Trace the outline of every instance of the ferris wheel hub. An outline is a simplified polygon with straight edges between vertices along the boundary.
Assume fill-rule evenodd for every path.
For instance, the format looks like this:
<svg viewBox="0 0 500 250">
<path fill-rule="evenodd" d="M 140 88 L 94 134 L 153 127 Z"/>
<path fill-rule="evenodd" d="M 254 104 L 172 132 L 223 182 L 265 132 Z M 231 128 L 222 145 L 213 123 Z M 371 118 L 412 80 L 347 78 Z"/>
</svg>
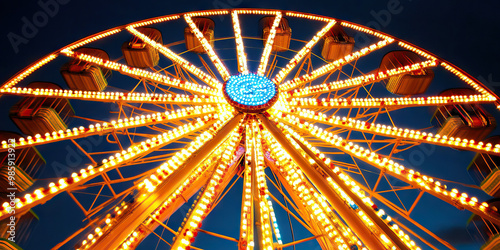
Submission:
<svg viewBox="0 0 500 250">
<path fill-rule="evenodd" d="M 258 113 L 266 110 L 272 106 L 277 101 L 279 92 L 276 84 L 269 79 L 267 77 L 252 73 L 246 74 L 232 75 L 228 81 L 224 83 L 223 90 L 224 96 L 229 103 L 239 111 L 247 113 Z"/>
</svg>

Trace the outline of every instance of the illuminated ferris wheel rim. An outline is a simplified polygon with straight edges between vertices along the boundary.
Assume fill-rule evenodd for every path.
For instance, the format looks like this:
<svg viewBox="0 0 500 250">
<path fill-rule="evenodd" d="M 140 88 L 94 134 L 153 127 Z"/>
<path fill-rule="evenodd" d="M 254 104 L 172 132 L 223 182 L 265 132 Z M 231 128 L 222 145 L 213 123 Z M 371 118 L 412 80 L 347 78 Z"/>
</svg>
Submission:
<svg viewBox="0 0 500 250">
<path fill-rule="evenodd" d="M 343 25 L 371 35 L 386 39 L 390 39 L 397 42 L 402 47 L 437 62 L 446 69 L 461 78 L 464 82 L 475 85 L 471 87 L 480 91 L 483 95 L 487 95 L 495 101 L 495 106 L 500 110 L 500 100 L 499 96 L 489 89 L 481 82 L 462 69 L 426 50 L 413 44 L 372 28 L 343 20 L 320 15 L 302 12 L 273 9 L 235 8 L 237 9 L 217 9 L 202 11 L 196 11 L 173 14 L 141 20 L 113 28 L 111 28 L 83 38 L 49 54 L 21 70 L 4 83 L 0 89 L 0 93 L 5 92 L 17 92 L 15 91 L 5 91 L 5 88 L 12 87 L 31 73 L 50 61 L 54 59 L 62 52 L 80 47 L 86 44 L 117 33 L 130 27 L 140 27 L 179 18 L 184 15 L 192 16 L 199 15 L 227 15 L 233 12 L 237 12 L 249 14 L 267 14 L 279 12 L 284 12 L 288 16 L 298 17 L 317 20 L 339 22 Z"/>
<path fill-rule="evenodd" d="M 294 107 L 306 104 L 311 106 L 347 108 L 383 105 L 417 105 L 421 103 L 432 105 L 450 102 L 466 103 L 470 100 L 485 103 L 495 103 L 498 108 L 497 96 L 469 74 L 430 53 L 411 44 L 369 28 L 337 19 L 317 15 L 279 10 L 232 9 L 189 12 L 148 19 L 104 31 L 80 40 L 65 47 L 32 64 L 7 81 L 0 89 L 0 93 L 30 96 L 60 97 L 69 99 L 96 100 L 106 102 L 161 102 L 166 103 L 177 98 L 170 95 L 136 93 L 104 92 L 73 90 L 51 90 L 23 88 L 14 86 L 27 76 L 61 54 L 127 73 L 154 81 L 164 81 L 197 94 L 189 97 L 183 96 L 179 97 L 182 104 L 200 105 L 204 101 L 211 101 L 208 107 L 188 109 L 163 114 L 159 113 L 128 120 L 77 128 L 53 134 L 30 137 L 17 142 L 19 147 L 26 147 L 81 136 L 94 135 L 118 128 L 131 128 L 140 124 L 153 124 L 178 117 L 191 117 L 193 110 L 206 117 L 188 126 L 183 126 L 180 130 L 194 131 L 217 119 L 213 126 L 215 131 L 229 124 L 234 128 L 252 133 L 251 147 L 262 150 L 262 146 L 255 142 L 267 140 L 262 136 L 279 138 L 279 133 L 288 133 L 294 141 L 294 146 L 307 151 L 309 146 L 299 134 L 295 134 L 291 131 L 299 127 L 309 129 L 322 138 L 331 135 L 310 123 L 298 124 L 299 117 L 341 128 L 355 129 L 379 135 L 412 139 L 444 146 L 452 146 L 484 153 L 500 154 L 500 147 L 496 146 L 479 144 L 468 141 L 423 134 L 394 127 L 388 127 L 361 122 L 350 118 L 343 120 L 339 118 L 326 120 L 318 113 L 305 111 L 272 109 L 272 105 L 280 100 L 287 101 Z M 167 54 L 171 52 L 158 43 L 148 38 L 138 31 L 140 27 L 184 17 L 194 31 L 192 17 L 216 15 L 232 15 L 233 19 L 239 14 L 272 15 L 311 19 L 326 22 L 327 26 L 315 36 L 315 42 L 335 23 L 339 23 L 343 26 L 378 37 L 383 41 L 361 50 L 361 56 L 374 50 L 396 41 L 400 47 L 414 52 L 428 60 L 414 67 L 419 68 L 441 66 L 452 73 L 480 93 L 469 99 L 459 96 L 444 98 L 405 98 L 341 99 L 323 101 L 304 98 L 313 91 L 327 91 L 338 86 L 349 87 L 363 80 L 374 81 L 384 79 L 388 75 L 411 71 L 415 68 L 403 68 L 395 73 L 390 71 L 332 83 L 306 87 L 305 90 L 296 90 L 305 80 L 299 78 L 284 82 L 288 72 L 282 74 L 278 73 L 272 80 L 275 91 L 265 103 L 254 105 L 230 96 L 225 88 L 226 84 L 219 82 L 216 78 L 201 74 L 209 87 L 169 78 L 161 75 L 77 52 L 77 49 L 89 43 L 125 30 L 142 39 L 155 48 Z M 44 191 L 35 192 L 31 197 L 36 198 L 43 197 L 71 185 L 75 185 L 80 179 L 95 175 L 106 168 L 131 156 L 131 151 L 135 153 L 157 148 L 163 142 L 176 138 L 178 131 L 162 134 L 141 145 L 138 150 L 125 151 L 97 166 L 52 186 Z M 389 164 L 393 173 L 406 175 L 439 189 L 439 185 L 433 180 L 407 169 L 401 169 L 391 161 L 380 162 L 373 152 L 364 151 L 362 147 L 354 147 L 341 137 L 331 136 L 327 142 L 335 144 L 373 164 Z M 225 83 L 231 81 L 231 76 L 218 57 L 214 55 L 214 49 L 205 47 Z M 269 112 L 255 116 L 232 113 L 224 107 L 224 111 L 217 115 L 215 105 L 228 106 L 220 96 L 222 87 L 225 99 L 238 111 L 245 113 L 258 113 L 269 109 Z M 263 55 L 264 60 L 259 67 L 257 74 L 262 76 L 266 67 L 270 49 L 268 40 Z M 235 38 L 239 57 L 245 57 L 242 52 L 241 32 Z M 473 201 L 469 208 L 474 211 L 490 211 L 484 206 Z M 174 53 L 171 57 L 182 63 L 184 67 L 196 73 L 196 67 L 176 58 Z M 238 65 L 241 75 L 248 74 L 248 67 L 239 60 Z M 309 162 L 314 160 L 323 167 L 327 168 L 326 160 L 310 157 Z M 245 125 L 237 121 L 244 116 L 254 123 Z M 238 138 L 234 135 L 228 142 L 233 150 Z M 443 191 L 453 197 L 461 194 L 454 192 Z M 96 229 L 95 234 L 89 238 L 101 236 L 100 231 Z M 332 170 L 334 174 L 342 176 L 337 168 Z M 276 18 L 273 25 L 276 26 L 280 19 Z M 148 179 L 149 183 L 145 181 L 144 187 L 153 182 Z M 28 204 L 41 202 L 31 200 Z M 314 73 L 307 76 L 314 79 Z M 316 151 L 310 154 L 322 155 Z M 265 145 L 271 148 L 272 143 Z M 206 142 L 206 137 L 200 141 Z M 384 220 L 388 217 L 381 215 Z M 135 237 L 129 235 L 127 239 Z M 282 70 L 287 71 L 288 66 Z M 348 204 L 353 208 L 357 206 Z M 280 152 L 278 148 L 275 154 Z"/>
</svg>

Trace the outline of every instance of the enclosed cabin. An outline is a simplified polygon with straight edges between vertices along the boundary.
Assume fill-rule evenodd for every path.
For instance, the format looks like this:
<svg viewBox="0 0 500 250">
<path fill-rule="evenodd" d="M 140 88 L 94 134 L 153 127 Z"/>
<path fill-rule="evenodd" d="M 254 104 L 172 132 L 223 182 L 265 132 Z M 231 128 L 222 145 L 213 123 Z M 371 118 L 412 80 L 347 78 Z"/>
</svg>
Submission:
<svg viewBox="0 0 500 250">
<path fill-rule="evenodd" d="M 88 62 L 75 58 L 63 65 L 60 71 L 63 77 L 70 89 L 92 91 L 101 91 L 105 89 L 108 84 L 106 80 L 111 74 L 110 69 L 104 69 L 98 66 Z M 80 48 L 75 50 L 76 53 L 80 53 L 96 57 L 105 60 L 109 60 L 109 55 L 103 50 L 92 48 Z"/>
<path fill-rule="evenodd" d="M 199 30 L 212 47 L 214 46 L 214 21 L 208 18 L 200 17 L 193 17 L 192 20 L 196 25 Z M 184 29 L 184 35 L 185 39 L 186 49 L 192 52 L 201 54 L 206 52 L 203 47 L 201 43 L 196 36 L 191 30 L 189 26 Z"/>
<path fill-rule="evenodd" d="M 31 135 L 50 133 L 54 131 L 66 130 L 68 123 L 75 113 L 68 99 L 60 98 L 36 97 L 26 97 L 22 99 L 11 108 L 9 114 L 11 119 L 24 134 Z M 53 83 L 45 82 L 33 82 L 28 85 L 29 88 L 36 89 L 38 88 L 59 90 L 63 88 Z"/>
<path fill-rule="evenodd" d="M 389 92 L 400 95 L 410 95 L 421 94 L 426 91 L 434 77 L 434 72 L 430 69 L 421 69 L 402 74 L 395 75 L 382 81 Z M 410 51 L 391 51 L 384 56 L 378 71 L 385 71 L 393 69 L 412 65 L 423 61 L 422 58 L 415 53 Z"/>
<path fill-rule="evenodd" d="M 477 153 L 468 168 L 468 171 L 475 183 L 481 187 L 481 189 L 491 196 L 495 197 L 500 198 L 500 173 L 499 169 L 500 163 L 500 156 L 495 155 L 491 154 L 481 153 Z M 495 145 L 500 143 L 500 135 L 496 135 L 488 138 L 482 142 L 486 144 L 490 143 L 494 147 Z"/>
<path fill-rule="evenodd" d="M 282 17 L 279 24 L 276 28 L 276 32 L 274 41 L 272 47 L 272 52 L 281 52 L 286 51 L 289 49 L 292 31 L 286 18 Z M 260 20 L 260 25 L 262 28 L 262 33 L 263 43 L 265 47 L 265 45 L 272 28 L 276 16 L 268 16 L 270 17 L 265 17 Z"/>
<path fill-rule="evenodd" d="M 448 137 L 471 139 L 478 141 L 482 140 L 496 128 L 496 122 L 493 116 L 486 112 L 483 107 L 477 104 L 457 104 L 455 105 L 445 105 L 437 108 L 431 120 L 431 122 L 439 128 L 437 134 Z M 440 93 L 439 96 L 462 96 L 476 95 L 477 93 L 471 89 L 449 89 Z"/>
<path fill-rule="evenodd" d="M 467 230 L 469 234 L 474 240 L 478 242 L 482 245 L 481 250 L 485 250 L 498 249 L 498 246 L 500 246 L 500 227 L 492 222 L 481 217 L 475 214 L 473 214 L 467 222 Z M 500 208 L 500 199 L 494 199 L 487 201 L 488 207 L 497 213 L 498 213 L 498 208 Z"/>
<path fill-rule="evenodd" d="M 322 56 L 325 60 L 330 61 L 334 61 L 343 58 L 347 55 L 351 54 L 354 47 L 355 42 L 353 37 L 348 36 L 339 23 L 336 23 L 324 37 L 324 41 L 322 51 Z"/>
<path fill-rule="evenodd" d="M 16 188 L 17 191 L 24 191 L 32 185 L 38 176 L 42 167 L 45 165 L 45 161 L 39 151 L 34 147 L 23 147 L 25 148 L 15 149 L 15 157 L 9 157 L 8 151 L 0 152 L 0 188 L 1 192 L 7 191 L 10 188 Z M 19 134 L 14 132 L 0 131 L 0 140 L 4 146 L 4 144 L 9 144 L 9 140 L 12 139 L 18 141 L 18 138 L 23 137 Z M 11 176 L 15 173 L 14 181 L 9 180 L 9 176 Z"/>
<path fill-rule="evenodd" d="M 124 43 L 121 48 L 123 54 L 126 62 L 129 66 L 139 68 L 144 68 L 153 67 L 157 65 L 159 61 L 159 53 L 157 49 L 150 45 L 146 43 L 135 35 L 131 40 Z M 160 31 L 156 29 L 147 27 L 141 27 L 136 29 L 138 31 L 146 36 L 153 41 L 163 46 L 162 36 Z"/>
</svg>

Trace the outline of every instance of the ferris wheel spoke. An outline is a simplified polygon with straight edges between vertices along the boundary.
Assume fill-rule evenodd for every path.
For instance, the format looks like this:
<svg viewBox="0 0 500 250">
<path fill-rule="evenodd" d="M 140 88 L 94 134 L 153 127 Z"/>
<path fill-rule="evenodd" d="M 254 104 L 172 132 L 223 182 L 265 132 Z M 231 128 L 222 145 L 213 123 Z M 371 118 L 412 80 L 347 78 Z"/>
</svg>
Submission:
<svg viewBox="0 0 500 250">
<path fill-rule="evenodd" d="M 86 128 L 82 126 L 64 131 L 47 131 L 47 133 L 43 135 L 37 135 L 33 137 L 29 136 L 26 138 L 22 137 L 13 142 L 17 148 L 31 147 L 66 140 L 72 140 L 97 135 L 102 135 L 144 126 L 148 126 L 166 123 L 174 123 L 178 121 L 205 116 L 206 115 L 212 116 L 220 110 L 214 106 L 197 106 L 178 110 L 173 112 L 144 114 L 140 116 L 132 117 L 122 120 L 107 122 L 93 124 Z M 7 150 L 7 142 L 3 140 L 0 152 Z"/>
<path fill-rule="evenodd" d="M 500 217 L 488 207 L 486 203 L 479 203 L 475 197 L 471 198 L 465 193 L 460 193 L 455 189 L 449 191 L 437 181 L 430 177 L 422 175 L 411 169 L 406 168 L 402 165 L 369 150 L 344 140 L 340 137 L 329 132 L 320 131 L 318 127 L 309 123 L 301 129 L 295 125 L 295 129 L 306 132 L 326 142 L 344 152 L 367 163 L 376 168 L 412 186 L 419 187 L 426 192 L 450 204 L 458 207 L 462 209 L 466 209 L 478 215 L 487 220 L 489 220 L 500 226 Z"/>
<path fill-rule="evenodd" d="M 343 66 L 361 58 L 362 57 L 374 51 L 384 47 L 392 42 L 394 40 L 382 40 L 375 44 L 365 47 L 342 58 L 325 65 L 311 72 L 295 78 L 291 80 L 285 82 L 280 85 L 280 91 L 288 91 L 292 89 L 296 88 L 307 82 L 311 82 L 326 74 L 332 73 L 336 70 Z"/>
<path fill-rule="evenodd" d="M 436 66 L 437 65 L 436 61 L 429 60 L 419 63 L 413 64 L 408 66 L 395 68 L 393 69 L 361 76 L 344 80 L 337 81 L 316 85 L 305 87 L 301 89 L 297 89 L 286 92 L 283 93 L 285 98 L 294 97 L 301 97 L 311 95 L 331 92 L 354 87 L 367 85 L 367 84 L 380 81 L 386 79 L 390 77 L 399 75 L 403 74 L 420 69 L 424 69 L 430 67 Z"/>
<path fill-rule="evenodd" d="M 192 104 L 223 104 L 227 103 L 224 98 L 219 96 L 205 95 L 166 94 L 148 93 L 107 92 L 91 91 L 67 90 L 62 90 L 58 91 L 53 89 L 44 89 L 22 88 L 12 87 L 14 88 L 0 89 L 0 93 L 3 94 L 13 95 L 27 97 L 37 97 L 62 98 L 88 101 L 105 102 L 151 104 L 173 104 L 177 105 Z"/>
<path fill-rule="evenodd" d="M 262 76 L 264 75 L 266 71 L 269 58 L 273 46 L 276 33 L 276 29 L 279 24 L 280 24 L 282 16 L 282 12 L 275 12 L 276 15 L 268 35 L 262 55 L 260 61 L 257 73 Z"/>
<path fill-rule="evenodd" d="M 165 226 L 162 222 L 168 218 L 204 185 L 207 181 L 209 176 L 208 172 L 213 172 L 223 152 L 229 144 L 230 140 L 224 142 L 214 150 L 203 160 L 202 164 L 198 164 L 189 174 L 190 175 L 183 179 L 177 177 L 189 161 L 191 152 L 196 156 L 196 151 L 203 150 L 201 147 L 205 147 L 212 140 L 212 134 L 216 133 L 223 122 L 221 122 L 195 139 L 195 140 L 179 152 L 189 152 L 181 154 L 177 153 L 176 156 L 172 157 L 155 170 L 156 174 L 150 176 L 142 181 L 137 185 L 139 192 L 140 201 L 131 205 L 129 209 L 122 212 L 128 214 L 133 212 L 143 199 L 148 203 L 147 196 L 155 198 L 165 188 L 165 184 L 175 178 L 180 185 L 165 198 L 160 200 L 159 205 L 155 205 L 154 210 L 148 209 L 149 216 L 144 217 L 142 221 L 138 220 L 133 222 L 135 226 L 128 227 L 126 235 L 118 246 L 123 248 L 123 244 L 129 245 L 129 247 L 135 247 L 160 225 L 164 227 L 176 235 L 178 233 Z M 99 223 L 104 226 L 100 230 L 107 234 L 110 234 L 122 225 L 129 225 L 131 222 L 124 218 L 119 220 L 115 223 L 111 221 Z M 106 243 L 104 238 L 98 240 L 97 244 L 93 244 L 97 249 Z M 128 242 L 133 242 L 133 245 L 126 244 Z M 147 228 L 146 232 L 143 228 Z"/>
<path fill-rule="evenodd" d="M 406 128 L 402 128 L 387 126 L 383 124 L 377 124 L 339 116 L 328 116 L 319 112 L 310 111 L 303 109 L 287 109 L 289 110 L 275 111 L 273 115 L 282 120 L 292 123 L 300 122 L 300 120 L 306 120 L 326 124 L 336 128 L 367 133 L 379 136 L 392 138 L 401 141 L 407 141 L 417 143 L 426 143 L 435 145 L 460 149 L 495 155 L 500 155 L 500 144 L 493 145 L 470 139 L 453 138 L 441 137 L 439 134 L 435 135 Z"/>
<path fill-rule="evenodd" d="M 449 105 L 470 104 L 487 104 L 494 103 L 496 100 L 490 96 L 478 95 L 465 95 L 460 96 L 438 96 L 416 97 L 383 98 L 357 98 L 353 99 L 347 98 L 291 98 L 287 99 L 287 104 L 291 107 L 300 107 L 314 110 L 321 109 L 350 108 L 382 108 L 380 107 L 395 108 L 423 107 Z"/>
<path fill-rule="evenodd" d="M 170 131 L 152 138 L 140 144 L 134 145 L 127 150 L 116 154 L 108 159 L 104 159 L 102 164 L 81 169 L 79 173 L 73 173 L 71 177 L 65 178 L 61 178 L 57 183 L 51 183 L 48 188 L 40 188 L 32 193 L 28 193 L 16 202 L 15 208 L 16 212 L 20 213 L 28 210 L 37 205 L 42 204 L 59 194 L 75 188 L 98 176 L 100 176 L 114 169 L 117 169 L 122 166 L 152 152 L 153 151 L 181 138 L 185 135 L 204 128 L 215 122 L 213 116 L 207 116 L 193 124 L 185 125 L 175 130 Z M 0 220 L 10 215 L 9 212 L 12 209 L 8 203 L 4 203 L 0 209 Z"/>
<path fill-rule="evenodd" d="M 191 30 L 195 35 L 201 44 L 203 48 L 208 55 L 212 62 L 213 62 L 219 73 L 222 77 L 225 82 L 229 79 L 230 74 L 225 66 L 220 59 L 218 55 L 217 55 L 212 47 L 203 34 L 198 28 L 194 21 L 193 21 L 191 17 L 197 15 L 187 14 L 183 16 L 185 20 L 189 26 Z M 212 87 L 219 89 L 222 87 L 220 83 L 218 83 L 218 85 Z"/>
<path fill-rule="evenodd" d="M 288 63 L 287 65 L 278 72 L 272 80 L 274 83 L 279 85 L 294 68 L 311 50 L 314 45 L 336 24 L 335 20 L 330 20 L 325 27 L 324 27 L 310 40 L 307 43 Z"/>
<path fill-rule="evenodd" d="M 240 241 L 237 247 L 252 250 L 253 250 L 255 242 L 254 239 L 254 211 L 253 192 L 251 191 L 255 189 L 255 174 L 253 171 L 252 166 L 255 162 L 252 159 L 252 155 L 254 152 L 254 144 L 250 136 L 252 130 L 248 123 L 245 127 L 245 163 L 244 161 L 245 167 L 243 175 L 243 189 L 241 210 L 240 233 Z"/>
<path fill-rule="evenodd" d="M 247 63 L 246 52 L 245 54 L 244 46 L 242 38 L 242 34 L 240 26 L 239 18 L 238 13 L 240 12 L 236 11 L 236 10 L 231 12 L 231 15 L 233 24 L 233 28 L 235 36 L 236 49 L 237 55 L 238 68 L 241 73 L 245 74 L 249 73 Z"/>
<path fill-rule="evenodd" d="M 177 64 L 183 69 L 198 77 L 201 80 L 211 87 L 211 88 L 216 89 L 220 88 L 220 84 L 219 81 L 208 74 L 204 72 L 189 62 L 163 45 L 156 42 L 137 30 L 133 26 L 128 26 L 126 29 L 134 35 L 138 37 L 146 43 L 154 48 L 158 49 L 159 52 Z M 162 75 L 160 76 L 167 77 Z"/>
<path fill-rule="evenodd" d="M 251 144 L 253 144 L 251 154 L 250 152 L 251 162 L 251 170 L 255 179 L 253 183 L 255 186 L 253 196 L 256 199 L 254 211 L 256 217 L 258 217 L 254 220 L 259 222 L 256 227 L 259 249 L 273 249 L 273 237 L 272 230 L 273 226 L 276 222 L 272 223 L 271 218 L 271 209 L 267 199 L 269 191 L 267 187 L 264 169 L 264 158 L 261 146 L 258 142 L 260 141 L 261 137 L 259 132 L 257 129 L 255 121 L 248 125 L 250 126 L 249 131 L 246 135 L 249 139 Z M 279 245 L 281 243 L 281 237 L 276 236 Z"/>
<path fill-rule="evenodd" d="M 211 95 L 216 95 L 216 90 L 210 87 L 203 86 L 195 83 L 180 81 L 182 80 L 171 78 L 165 75 L 138 68 L 131 67 L 127 65 L 123 64 L 86 54 L 72 51 L 65 50 L 60 52 L 69 57 L 75 58 L 83 61 L 97 65 L 101 67 L 120 72 L 122 74 L 141 79 L 146 79 L 158 83 L 173 87 L 178 89 L 200 94 Z"/>
</svg>

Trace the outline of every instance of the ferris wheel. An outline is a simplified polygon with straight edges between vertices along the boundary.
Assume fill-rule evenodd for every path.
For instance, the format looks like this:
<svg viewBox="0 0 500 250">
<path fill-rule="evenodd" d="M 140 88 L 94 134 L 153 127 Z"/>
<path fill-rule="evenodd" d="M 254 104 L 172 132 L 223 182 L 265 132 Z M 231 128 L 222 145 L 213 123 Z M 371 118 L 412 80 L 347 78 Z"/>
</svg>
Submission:
<svg viewBox="0 0 500 250">
<path fill-rule="evenodd" d="M 324 249 L 456 249 L 453 245 L 431 229 L 433 222 L 418 219 L 417 211 L 440 214 L 431 204 L 469 211 L 470 221 L 463 221 L 488 250 L 498 244 L 500 219 L 495 200 L 487 201 L 488 196 L 500 197 L 500 178 L 497 166 L 500 146 L 498 137 L 487 137 L 497 127 L 492 107 L 500 109 L 498 96 L 463 70 L 425 50 L 393 36 L 344 20 L 293 11 L 258 9 L 231 9 L 190 12 L 153 18 L 110 29 L 75 42 L 52 53 L 30 65 L 4 83 L 0 89 L 2 108 L 10 101 L 9 117 L 22 134 L 6 131 L 0 132 L 2 164 L 0 185 L 4 203 L 0 208 L 2 247 L 16 250 L 17 245 L 9 239 L 9 222 L 14 221 L 18 230 L 37 219 L 33 207 L 53 207 L 54 218 L 60 210 L 75 209 L 74 217 L 83 222 L 81 228 L 69 225 L 56 235 L 58 244 L 42 247 L 49 249 L 138 249 L 162 246 L 171 249 L 295 249 L 308 244 Z M 432 176 L 419 166 L 411 166 L 412 152 L 421 145 L 437 146 L 451 163 L 457 154 L 475 156 L 473 161 L 451 167 L 470 172 L 477 186 L 450 180 L 448 176 Z M 53 159 L 70 157 L 63 154 L 66 147 L 84 157 L 78 170 L 63 166 L 54 178 L 37 178 L 46 163 L 44 156 Z M 366 44 L 360 44 L 358 37 L 363 37 Z"/>
</svg>

